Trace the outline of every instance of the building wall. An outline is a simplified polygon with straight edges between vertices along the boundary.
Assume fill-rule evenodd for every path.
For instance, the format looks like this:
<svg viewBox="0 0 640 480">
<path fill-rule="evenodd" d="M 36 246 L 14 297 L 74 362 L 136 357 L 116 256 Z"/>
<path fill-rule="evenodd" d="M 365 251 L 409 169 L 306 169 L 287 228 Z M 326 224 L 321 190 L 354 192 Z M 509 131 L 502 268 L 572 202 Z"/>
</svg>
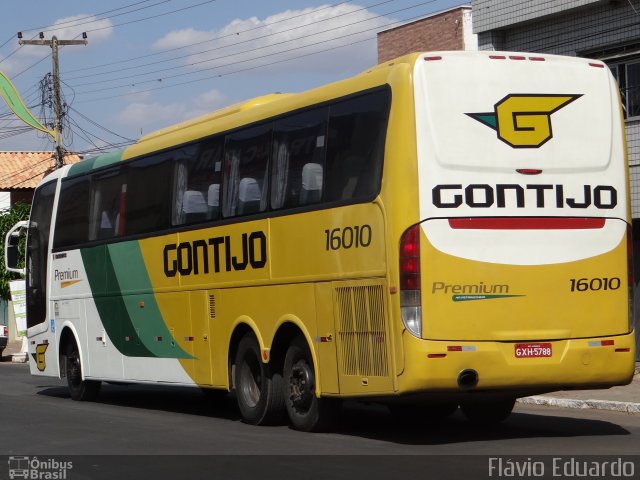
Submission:
<svg viewBox="0 0 640 480">
<path fill-rule="evenodd" d="M 524 23 L 508 24 L 496 30 L 487 30 L 478 33 L 478 49 L 483 50 L 500 50 L 534 52 L 567 55 L 578 55 L 585 56 L 603 47 L 640 40 L 640 18 L 633 8 L 640 11 L 640 2 L 634 0 L 636 5 L 621 1 L 617 2 L 596 3 L 590 6 L 549 16 L 548 12 L 540 11 L 541 17 Z M 474 31 L 478 32 L 476 4 L 484 4 L 490 0 L 479 0 L 473 3 L 473 13 Z M 545 1 L 550 5 L 572 3 L 563 1 L 552 1 Z"/>
<path fill-rule="evenodd" d="M 569 10 L 573 10 L 580 7 L 600 3 L 604 0 L 563 0 L 559 1 L 539 0 L 475 0 L 472 2 L 473 10 L 474 33 L 478 33 L 501 28 L 513 24 L 520 23 Z"/>
<path fill-rule="evenodd" d="M 22 202 L 24 203 L 31 204 L 33 198 L 34 190 L 32 189 L 25 189 L 21 190 L 15 190 L 11 192 L 11 206 L 18 202 Z"/>
<path fill-rule="evenodd" d="M 418 51 L 461 50 L 477 49 L 477 40 L 470 27 L 471 21 L 470 7 L 458 7 L 408 24 L 378 33 L 378 62 L 382 63 L 406 54 Z"/>
</svg>

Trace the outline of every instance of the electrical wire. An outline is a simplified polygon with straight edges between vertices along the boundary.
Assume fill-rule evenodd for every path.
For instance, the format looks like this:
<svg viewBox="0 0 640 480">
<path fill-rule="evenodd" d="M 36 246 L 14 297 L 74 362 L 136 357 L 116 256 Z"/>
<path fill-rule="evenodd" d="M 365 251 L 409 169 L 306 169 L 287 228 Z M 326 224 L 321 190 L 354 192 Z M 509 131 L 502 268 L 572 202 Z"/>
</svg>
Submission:
<svg viewBox="0 0 640 480">
<path fill-rule="evenodd" d="M 66 70 L 65 74 L 80 72 L 85 72 L 89 70 L 135 61 L 180 50 L 230 37 L 235 37 L 253 31 L 268 27 L 297 18 L 313 14 L 331 8 L 351 2 L 353 0 L 347 0 L 341 2 L 321 7 L 308 12 L 295 15 L 247 29 L 233 32 L 228 34 L 217 36 L 213 38 L 181 46 L 139 56 L 98 65 L 90 66 L 84 66 L 78 69 Z M 66 77 L 70 79 L 82 78 L 83 77 Z M 369 5 L 365 9 L 372 8 Z"/>
<path fill-rule="evenodd" d="M 311 47 L 318 45 L 336 41 L 382 28 L 386 28 L 422 17 L 422 15 L 405 19 L 391 22 L 383 26 L 377 26 L 324 40 L 305 45 L 282 50 L 276 52 L 258 55 L 248 59 L 244 59 L 194 71 L 179 73 L 149 80 L 136 81 L 132 86 L 131 82 L 124 84 L 101 88 L 97 90 L 87 90 L 83 91 L 78 88 L 78 96 L 83 95 L 122 88 L 128 88 L 135 85 L 164 81 L 184 76 L 195 75 L 204 72 L 218 69 L 265 58 Z M 149 75 L 166 71 L 174 71 L 178 68 L 186 68 L 194 65 L 208 62 L 274 47 L 274 46 L 297 41 L 301 39 L 323 34 L 334 30 L 343 28 L 375 19 L 375 17 L 345 25 L 331 28 L 317 33 L 247 50 L 226 55 L 198 62 L 193 62 L 186 66 L 180 67 L 167 68 L 131 76 L 108 80 L 75 85 L 76 88 L 81 86 L 98 84 L 121 80 L 125 78 L 134 78 L 138 76 Z M 425 4 L 432 3 L 438 0 L 431 0 L 418 4 L 421 6 Z M 219 77 L 224 75 L 216 75 Z"/>
<path fill-rule="evenodd" d="M 396 0 L 386 0 L 382 2 L 345 13 L 309 23 L 300 25 L 269 34 L 201 51 L 135 66 L 122 68 L 110 71 L 72 77 L 67 77 L 67 80 L 73 80 L 94 77 L 98 75 L 102 76 L 120 72 L 173 61 L 196 56 L 212 52 L 271 37 L 314 25 L 327 21 L 331 21 L 344 16 L 360 12 L 369 8 L 381 5 L 395 1 Z M 257 48 L 257 49 L 268 48 L 285 43 L 307 38 L 362 23 L 382 18 L 382 15 L 376 15 L 366 19 L 326 29 L 309 35 L 305 35 L 284 41 L 275 43 Z M 140 73 L 135 75 L 145 75 L 157 73 L 178 68 L 183 68 L 224 58 L 256 50 L 256 48 L 201 61 L 199 62 L 194 62 L 178 67 L 171 67 L 163 69 Z M 384 15 L 389 15 L 437 1 L 438 0 L 430 0 L 402 9 L 391 12 Z M 76 86 L 81 86 L 102 83 L 118 79 L 109 79 L 95 82 L 76 84 Z M 131 78 L 128 76 L 121 78 Z"/>
</svg>

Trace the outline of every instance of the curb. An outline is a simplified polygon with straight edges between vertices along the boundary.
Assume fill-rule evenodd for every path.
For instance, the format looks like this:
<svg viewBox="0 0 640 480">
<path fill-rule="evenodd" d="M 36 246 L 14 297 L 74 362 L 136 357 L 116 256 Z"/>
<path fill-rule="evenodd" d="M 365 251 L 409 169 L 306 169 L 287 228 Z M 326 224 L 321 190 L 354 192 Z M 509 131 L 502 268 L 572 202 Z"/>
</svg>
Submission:
<svg viewBox="0 0 640 480">
<path fill-rule="evenodd" d="M 14 363 L 26 363 L 28 359 L 28 355 L 25 353 L 15 353 L 17 354 L 12 354 L 11 358 L 11 362 Z"/>
<path fill-rule="evenodd" d="M 564 399 L 552 397 L 540 396 L 532 396 L 518 399 L 518 403 L 533 405 L 539 405 L 578 409 L 591 409 L 615 411 L 624 412 L 630 414 L 640 414 L 640 403 L 614 401 L 590 399 L 586 400 L 568 399 Z"/>
</svg>

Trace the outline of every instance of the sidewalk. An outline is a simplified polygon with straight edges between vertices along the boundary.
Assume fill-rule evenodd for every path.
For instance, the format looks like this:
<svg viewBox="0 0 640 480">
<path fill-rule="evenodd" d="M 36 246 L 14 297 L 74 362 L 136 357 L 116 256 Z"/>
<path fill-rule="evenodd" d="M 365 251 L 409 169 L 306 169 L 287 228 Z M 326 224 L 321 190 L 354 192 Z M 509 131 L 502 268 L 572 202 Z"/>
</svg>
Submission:
<svg viewBox="0 0 640 480">
<path fill-rule="evenodd" d="M 545 405 L 569 408 L 611 410 L 616 411 L 626 412 L 630 414 L 640 414 L 640 363 L 636 363 L 636 368 L 634 378 L 630 385 L 597 390 L 581 390 L 553 392 L 545 395 L 535 396 L 518 399 L 519 403 L 526 404 Z"/>
</svg>

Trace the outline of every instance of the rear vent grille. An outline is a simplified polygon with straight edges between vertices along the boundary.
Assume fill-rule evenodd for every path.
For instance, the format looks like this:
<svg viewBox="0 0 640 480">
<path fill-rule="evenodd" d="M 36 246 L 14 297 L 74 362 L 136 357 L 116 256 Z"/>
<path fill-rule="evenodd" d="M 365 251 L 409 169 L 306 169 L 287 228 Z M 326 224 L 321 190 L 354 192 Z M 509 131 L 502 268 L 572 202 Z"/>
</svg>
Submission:
<svg viewBox="0 0 640 480">
<path fill-rule="evenodd" d="M 375 376 L 388 376 L 387 331 L 384 302 L 384 289 L 382 285 L 371 285 L 368 286 L 340 287 L 335 289 L 337 304 L 337 326 L 341 357 L 341 365 L 342 373 L 346 375 Z"/>
<path fill-rule="evenodd" d="M 216 317 L 215 295 L 209 295 L 209 315 L 210 319 L 215 319 Z"/>
</svg>

